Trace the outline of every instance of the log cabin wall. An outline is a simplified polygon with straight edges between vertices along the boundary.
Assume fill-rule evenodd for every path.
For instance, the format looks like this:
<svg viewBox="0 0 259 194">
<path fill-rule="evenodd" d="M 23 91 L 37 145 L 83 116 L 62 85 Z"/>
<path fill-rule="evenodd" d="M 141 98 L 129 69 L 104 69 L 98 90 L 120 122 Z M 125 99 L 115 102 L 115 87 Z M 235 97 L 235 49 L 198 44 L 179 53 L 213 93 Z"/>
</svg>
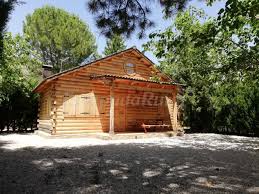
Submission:
<svg viewBox="0 0 259 194">
<path fill-rule="evenodd" d="M 86 78 L 81 78 L 78 76 L 73 76 L 68 79 L 65 77 L 60 77 L 56 82 L 56 94 L 55 92 L 56 100 L 57 111 L 56 128 L 56 134 L 76 133 L 93 132 L 99 132 L 108 131 L 109 127 L 109 87 L 102 84 L 96 83 Z"/>
<path fill-rule="evenodd" d="M 79 80 L 79 76 L 75 76 L 72 78 L 67 79 L 63 76 L 57 80 L 55 84 L 55 91 L 57 111 L 56 128 L 56 134 L 84 133 L 95 132 L 109 132 L 110 104 L 110 87 L 106 85 L 95 82 L 86 78 Z M 144 91 L 139 88 L 139 90 L 135 89 L 126 89 L 121 85 L 115 85 L 114 89 L 115 101 L 115 113 L 114 117 L 115 127 L 115 132 L 120 132 L 135 131 L 144 132 L 140 127 L 142 122 L 148 122 L 160 119 L 167 124 L 172 124 L 173 118 L 173 110 L 172 93 L 171 91 L 155 92 L 150 89 Z"/>
<path fill-rule="evenodd" d="M 168 91 L 155 92 L 151 90 L 146 89 L 145 91 L 139 90 L 126 89 L 115 87 L 115 132 L 124 132 L 128 131 L 143 132 L 141 125 L 143 123 L 156 123 L 159 121 L 165 124 L 173 125 L 172 124 L 174 116 L 173 115 L 173 100 L 172 92 Z"/>
<path fill-rule="evenodd" d="M 169 81 L 164 78 L 159 76 L 152 64 L 148 63 L 147 61 L 141 60 L 134 54 L 130 53 L 126 53 L 120 56 L 113 56 L 113 57 L 96 63 L 87 67 L 87 66 L 82 68 L 78 73 L 82 75 L 82 74 L 86 73 L 87 74 L 99 74 L 97 75 L 104 74 L 110 74 L 122 76 L 127 76 L 133 78 L 140 78 L 148 80 L 152 77 L 156 76 L 160 77 L 161 81 Z M 125 66 L 125 64 L 129 64 L 127 63 L 133 64 L 135 65 L 134 70 L 135 68 L 135 73 L 131 74 L 126 73 Z"/>
<path fill-rule="evenodd" d="M 121 55 L 116 55 L 110 58 L 99 61 L 89 66 L 83 67 L 75 71 L 59 76 L 49 83 L 53 83 L 45 87 L 45 92 L 41 92 L 41 99 L 39 117 L 39 129 L 46 130 L 53 134 L 70 134 L 96 132 L 108 132 L 110 125 L 110 86 L 102 82 L 90 78 L 94 75 L 109 74 L 139 78 L 149 81 L 151 77 L 160 75 L 154 68 L 152 64 L 132 52 L 128 52 Z M 148 122 L 160 119 L 167 124 L 172 124 L 174 118 L 174 95 L 177 96 L 172 89 L 167 89 L 136 87 L 126 84 L 115 84 L 114 88 L 115 102 L 114 118 L 115 132 L 138 131 L 144 132 L 140 128 L 141 122 Z M 124 68 L 126 63 L 134 64 L 134 74 L 128 74 Z M 140 104 L 133 103 L 136 99 L 140 99 L 146 101 Z M 170 81 L 161 75 L 160 81 Z M 46 99 L 48 99 L 49 108 L 46 108 Z M 159 101 L 156 103 L 147 104 L 149 101 Z M 118 103 L 118 101 L 124 101 L 124 103 Z M 161 100 L 163 105 L 159 105 Z"/>
<path fill-rule="evenodd" d="M 51 116 L 51 111 L 52 105 L 51 107 L 52 96 L 51 98 L 52 91 L 53 90 L 50 89 L 46 90 L 40 94 L 39 106 L 38 119 L 38 129 L 42 130 L 48 133 L 51 133 L 52 129 Z"/>
</svg>

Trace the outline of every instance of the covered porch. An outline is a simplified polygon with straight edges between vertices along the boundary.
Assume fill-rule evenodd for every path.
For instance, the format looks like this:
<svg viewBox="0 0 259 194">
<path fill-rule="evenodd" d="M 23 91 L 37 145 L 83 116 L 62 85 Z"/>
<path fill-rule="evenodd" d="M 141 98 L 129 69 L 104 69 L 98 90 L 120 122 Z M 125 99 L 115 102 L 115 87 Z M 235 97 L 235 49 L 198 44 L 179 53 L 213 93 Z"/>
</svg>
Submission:
<svg viewBox="0 0 259 194">
<path fill-rule="evenodd" d="M 92 80 L 105 85 L 109 87 L 109 127 L 107 131 L 109 135 L 115 135 L 120 138 L 132 136 L 137 138 L 142 136 L 141 133 L 145 136 L 150 136 L 151 133 L 157 137 L 158 134 L 165 136 L 171 136 L 176 135 L 178 127 L 177 116 L 178 111 L 176 98 L 178 89 L 178 85 L 175 83 L 152 81 L 154 80 L 147 80 L 125 76 L 121 76 L 106 74 L 108 75 L 96 75 L 91 77 Z"/>
</svg>

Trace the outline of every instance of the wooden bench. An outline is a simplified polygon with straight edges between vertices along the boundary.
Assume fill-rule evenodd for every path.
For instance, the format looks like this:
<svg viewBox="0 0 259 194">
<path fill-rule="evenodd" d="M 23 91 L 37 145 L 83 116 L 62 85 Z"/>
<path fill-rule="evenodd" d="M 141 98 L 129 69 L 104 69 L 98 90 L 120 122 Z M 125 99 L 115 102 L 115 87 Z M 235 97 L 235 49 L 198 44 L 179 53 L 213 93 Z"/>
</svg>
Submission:
<svg viewBox="0 0 259 194">
<path fill-rule="evenodd" d="M 171 125 L 165 124 L 164 125 L 163 120 L 156 120 L 156 122 L 152 122 L 146 123 L 142 122 L 141 126 L 144 130 L 145 133 L 147 133 L 147 130 L 153 128 L 170 128 L 173 126 Z"/>
</svg>

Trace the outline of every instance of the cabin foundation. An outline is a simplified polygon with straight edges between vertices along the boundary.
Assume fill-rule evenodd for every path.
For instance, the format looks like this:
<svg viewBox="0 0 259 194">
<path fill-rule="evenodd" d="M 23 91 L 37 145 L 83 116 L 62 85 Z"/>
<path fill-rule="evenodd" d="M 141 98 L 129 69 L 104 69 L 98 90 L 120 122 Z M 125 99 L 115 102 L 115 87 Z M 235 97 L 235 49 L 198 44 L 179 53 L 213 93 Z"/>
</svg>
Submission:
<svg viewBox="0 0 259 194">
<path fill-rule="evenodd" d="M 112 135 L 108 133 L 102 133 L 104 132 L 98 133 L 89 133 L 83 134 L 85 133 L 77 134 L 66 134 L 52 135 L 48 133 L 41 130 L 37 130 L 36 132 L 35 130 L 35 134 L 40 136 L 44 138 L 50 139 L 54 139 L 73 138 L 94 138 L 104 140 L 118 140 L 137 139 L 156 138 L 168 138 L 178 136 L 182 136 L 183 132 L 173 132 L 175 131 L 167 132 L 155 132 L 145 133 L 141 132 L 133 133 L 135 132 L 125 133 L 117 133 Z"/>
</svg>

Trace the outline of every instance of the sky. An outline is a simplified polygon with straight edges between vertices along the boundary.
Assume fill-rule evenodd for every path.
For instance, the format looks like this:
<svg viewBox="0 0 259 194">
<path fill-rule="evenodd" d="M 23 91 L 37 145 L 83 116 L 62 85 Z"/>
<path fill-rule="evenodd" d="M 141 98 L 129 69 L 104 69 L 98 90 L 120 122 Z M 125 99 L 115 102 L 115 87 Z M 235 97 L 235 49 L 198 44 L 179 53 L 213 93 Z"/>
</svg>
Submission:
<svg viewBox="0 0 259 194">
<path fill-rule="evenodd" d="M 16 6 L 12 14 L 9 22 L 7 26 L 7 30 L 15 34 L 22 33 L 23 23 L 27 14 L 32 14 L 34 10 L 41 7 L 45 5 L 51 5 L 65 10 L 78 16 L 85 22 L 88 24 L 93 34 L 95 35 L 99 53 L 102 54 L 106 43 L 106 39 L 95 26 L 95 22 L 94 18 L 91 13 L 88 12 L 86 4 L 88 0 L 76 0 L 72 1 L 64 0 L 24 0 L 24 4 Z M 166 29 L 172 23 L 172 19 L 164 20 L 163 17 L 162 11 L 158 3 L 153 3 L 150 7 L 152 11 L 151 19 L 155 22 L 155 27 L 147 31 L 146 34 L 148 34 L 153 31 L 162 30 Z M 220 8 L 224 7 L 224 1 L 218 1 L 210 7 L 206 6 L 205 1 L 197 0 L 192 0 L 190 5 L 203 9 L 207 15 L 212 17 L 216 17 L 218 12 Z M 148 41 L 148 36 L 143 39 L 139 40 L 135 34 L 125 41 L 128 48 L 129 47 L 135 46 L 142 51 L 142 45 Z M 149 51 L 145 54 L 152 60 L 157 64 L 157 59 Z"/>
</svg>

